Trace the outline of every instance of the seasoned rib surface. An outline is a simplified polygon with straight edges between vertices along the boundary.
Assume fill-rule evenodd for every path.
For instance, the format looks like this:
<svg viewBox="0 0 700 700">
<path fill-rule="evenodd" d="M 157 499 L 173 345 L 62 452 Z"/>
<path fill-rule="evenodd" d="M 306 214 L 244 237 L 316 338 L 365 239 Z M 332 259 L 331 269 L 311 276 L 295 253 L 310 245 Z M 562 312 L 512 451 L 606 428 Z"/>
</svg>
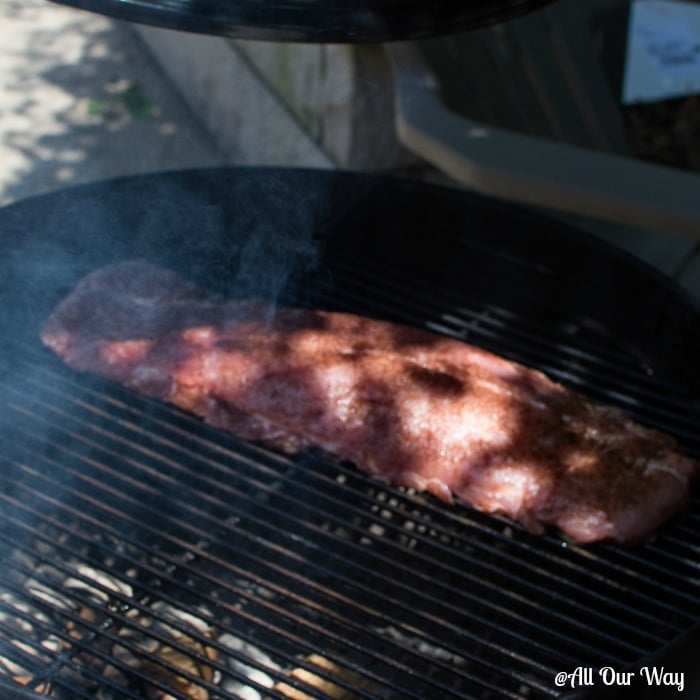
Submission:
<svg viewBox="0 0 700 700">
<path fill-rule="evenodd" d="M 92 272 L 59 304 L 45 324 L 41 338 L 71 367 L 100 375 L 193 412 L 206 421 L 245 438 L 268 441 L 292 451 L 315 445 L 354 462 L 360 469 L 396 484 L 429 491 L 450 503 L 454 497 L 481 510 L 505 514 L 536 534 L 551 524 L 581 543 L 608 538 L 629 543 L 645 538 L 686 505 L 696 465 L 679 453 L 673 438 L 638 425 L 617 409 L 601 406 L 549 380 L 544 374 L 467 344 L 418 329 L 349 314 L 299 309 L 273 309 L 261 301 L 232 301 L 208 293 L 174 273 L 141 261 L 126 261 Z"/>
</svg>

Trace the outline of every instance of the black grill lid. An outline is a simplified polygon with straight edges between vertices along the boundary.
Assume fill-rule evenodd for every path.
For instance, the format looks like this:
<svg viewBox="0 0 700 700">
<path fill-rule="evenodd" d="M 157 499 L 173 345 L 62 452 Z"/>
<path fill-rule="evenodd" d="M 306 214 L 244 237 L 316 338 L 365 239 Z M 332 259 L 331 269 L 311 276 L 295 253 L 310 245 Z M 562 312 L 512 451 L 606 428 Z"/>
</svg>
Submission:
<svg viewBox="0 0 700 700">
<path fill-rule="evenodd" d="M 473 342 L 547 371 L 553 378 L 626 410 L 638 420 L 676 435 L 688 455 L 700 457 L 697 358 L 700 350 L 698 312 L 678 288 L 639 262 L 559 223 L 462 192 L 383 178 L 328 172 L 266 169 L 221 169 L 129 178 L 35 198 L 0 210 L 0 587 L 0 682 L 18 680 L 6 662 L 25 668 L 21 681 L 33 689 L 51 687 L 59 698 L 152 698 L 158 689 L 175 697 L 236 698 L 236 682 L 265 697 L 287 700 L 284 683 L 312 698 L 331 698 L 328 683 L 353 698 L 452 698 L 530 700 L 563 696 L 553 679 L 580 666 L 625 668 L 664 648 L 700 621 L 700 498 L 653 542 L 632 549 L 606 544 L 575 546 L 551 535 L 536 537 L 507 521 L 379 483 L 347 464 L 313 451 L 292 457 L 205 426 L 196 418 L 93 377 L 71 372 L 37 341 L 41 320 L 82 275 L 103 264 L 140 255 L 229 294 L 277 296 L 281 301 L 345 310 L 412 323 Z M 177 675 L 203 691 L 198 697 L 170 687 Z M 169 644 L 180 656 L 156 651 Z"/>
<path fill-rule="evenodd" d="M 185 31 L 249 39 L 276 41 L 366 43 L 418 38 L 442 34 L 461 32 L 508 19 L 537 9 L 553 0 L 384 0 L 53 0 L 62 4 L 70 5 L 125 20 Z"/>
</svg>

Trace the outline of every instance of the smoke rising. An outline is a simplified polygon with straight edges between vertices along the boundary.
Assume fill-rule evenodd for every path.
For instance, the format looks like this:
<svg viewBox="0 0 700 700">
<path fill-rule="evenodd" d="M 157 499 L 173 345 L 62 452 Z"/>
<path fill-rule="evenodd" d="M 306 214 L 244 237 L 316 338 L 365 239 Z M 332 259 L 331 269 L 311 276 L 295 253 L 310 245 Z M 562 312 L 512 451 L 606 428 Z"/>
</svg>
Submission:
<svg viewBox="0 0 700 700">
<path fill-rule="evenodd" d="M 309 204 L 306 198 L 292 192 L 286 183 L 274 178 L 252 177 L 240 184 L 235 194 L 235 219 L 232 223 L 235 234 L 230 242 L 229 263 L 229 274 L 237 294 L 244 296 L 260 296 L 276 303 L 287 286 L 301 276 L 308 273 L 319 263 L 319 242 L 314 237 L 314 223 L 311 217 Z"/>
<path fill-rule="evenodd" d="M 295 186 L 289 177 L 280 177 L 272 171 L 243 170 L 242 175 L 226 183 L 214 183 L 213 190 L 193 190 L 168 181 L 159 184 L 140 196 L 145 202 L 142 215 L 136 223 L 135 237 L 139 242 L 131 257 L 137 257 L 136 249 L 153 262 L 173 267 L 186 277 L 231 296 L 263 298 L 274 303 L 281 302 L 286 289 L 320 265 L 321 245 L 315 213 L 324 193 Z"/>
<path fill-rule="evenodd" d="M 0 415 L 0 435 L 5 445 L 5 459 L 0 468 L 0 493 L 11 493 L 30 477 L 11 466 L 20 463 L 35 452 L 41 459 L 50 445 L 68 445 L 62 416 L 74 414 L 73 391 L 53 390 L 54 376 L 64 377 L 62 365 L 41 343 L 39 336 L 44 322 L 59 301 L 72 290 L 82 277 L 103 266 L 138 257 L 179 272 L 186 278 L 215 291 L 241 298 L 256 296 L 273 302 L 288 303 L 287 290 L 317 268 L 321 261 L 320 228 L 327 193 L 316 185 L 325 179 L 272 170 L 214 170 L 131 177 L 52 193 L 3 208 L 0 220 L 0 326 L 4 347 L 0 359 L 0 381 L 6 397 L 28 402 L 20 411 L 5 407 Z M 71 489 L 73 477 L 62 472 L 60 478 L 65 489 Z M 48 515 L 51 508 L 38 502 L 32 512 Z M 28 533 L 34 526 L 34 516 L 23 512 Z M 86 447 L 86 459 L 100 459 L 104 456 Z M 150 404 L 143 404 L 144 415 L 148 415 Z"/>
</svg>

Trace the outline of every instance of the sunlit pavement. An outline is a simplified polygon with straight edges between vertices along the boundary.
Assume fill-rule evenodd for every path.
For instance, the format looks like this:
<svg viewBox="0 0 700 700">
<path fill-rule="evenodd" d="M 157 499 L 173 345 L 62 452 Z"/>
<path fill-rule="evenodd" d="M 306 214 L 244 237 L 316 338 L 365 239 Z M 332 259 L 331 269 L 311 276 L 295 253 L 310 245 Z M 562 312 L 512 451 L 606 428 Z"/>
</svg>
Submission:
<svg viewBox="0 0 700 700">
<path fill-rule="evenodd" d="M 224 162 L 212 137 L 208 135 L 127 25 L 90 13 L 53 4 L 44 0 L 0 0 L 0 204 L 70 185 L 135 173 L 215 165 Z"/>
</svg>

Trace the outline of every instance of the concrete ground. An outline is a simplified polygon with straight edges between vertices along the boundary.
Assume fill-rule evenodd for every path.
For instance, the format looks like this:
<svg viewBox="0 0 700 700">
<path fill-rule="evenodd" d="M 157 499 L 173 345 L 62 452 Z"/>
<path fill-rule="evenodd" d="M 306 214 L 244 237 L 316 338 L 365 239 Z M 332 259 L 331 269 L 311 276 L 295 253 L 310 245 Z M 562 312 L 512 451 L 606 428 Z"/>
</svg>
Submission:
<svg viewBox="0 0 700 700">
<path fill-rule="evenodd" d="M 53 4 L 44 0 L 0 0 L 0 204 L 70 185 L 134 173 L 223 164 L 218 147 L 166 79 L 129 26 L 93 14 Z"/>
<path fill-rule="evenodd" d="M 42 0 L 0 0 L 0 205 L 57 188 L 123 175 L 192 167 L 216 166 L 237 160 L 231 148 L 226 148 L 224 134 L 215 129 L 205 126 L 179 91 L 190 87 L 190 83 L 174 84 L 146 47 L 143 37 L 133 26 Z M 604 225 L 577 223 L 644 259 L 667 274 L 676 278 L 700 303 L 700 245 L 691 241 Z M 210 90 L 213 99 L 228 87 L 224 85 Z M 217 51 L 226 51 L 225 40 L 218 40 Z"/>
</svg>

